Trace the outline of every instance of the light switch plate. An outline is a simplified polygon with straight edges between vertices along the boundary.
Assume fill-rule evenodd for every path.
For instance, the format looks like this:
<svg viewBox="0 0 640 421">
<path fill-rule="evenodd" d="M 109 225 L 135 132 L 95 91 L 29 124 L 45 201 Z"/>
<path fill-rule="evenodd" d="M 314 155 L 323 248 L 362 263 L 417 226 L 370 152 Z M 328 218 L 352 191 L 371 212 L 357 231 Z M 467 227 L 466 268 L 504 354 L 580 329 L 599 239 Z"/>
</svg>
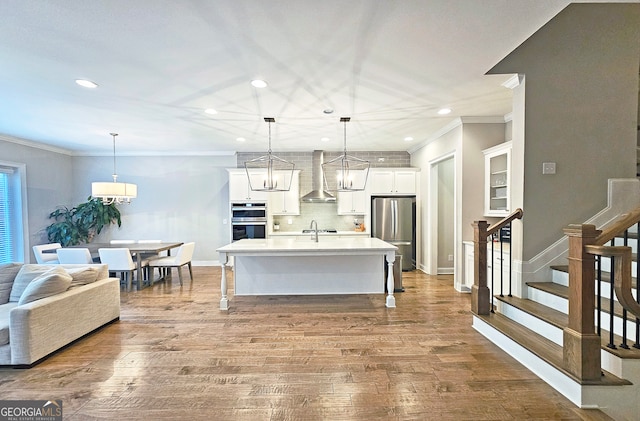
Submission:
<svg viewBox="0 0 640 421">
<path fill-rule="evenodd" d="M 556 174 L 556 163 L 554 162 L 543 162 L 542 169 L 542 174 Z"/>
</svg>

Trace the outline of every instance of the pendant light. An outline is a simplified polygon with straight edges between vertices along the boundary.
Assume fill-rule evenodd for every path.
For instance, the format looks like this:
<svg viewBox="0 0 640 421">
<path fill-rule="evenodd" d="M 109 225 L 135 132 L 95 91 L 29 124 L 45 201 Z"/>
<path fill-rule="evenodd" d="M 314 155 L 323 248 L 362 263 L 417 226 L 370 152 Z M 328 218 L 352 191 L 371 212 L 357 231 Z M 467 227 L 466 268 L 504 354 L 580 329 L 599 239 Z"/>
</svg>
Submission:
<svg viewBox="0 0 640 421">
<path fill-rule="evenodd" d="M 343 154 L 323 164 L 322 165 L 324 182 L 326 190 L 336 192 L 344 192 L 361 191 L 365 190 L 367 180 L 370 167 L 370 163 L 367 161 L 347 154 L 346 141 L 346 123 L 350 121 L 350 117 L 342 117 L 339 121 L 344 123 L 344 147 Z"/>
<path fill-rule="evenodd" d="M 245 168 L 249 182 L 250 189 L 253 191 L 272 192 L 289 191 L 293 177 L 295 165 L 290 162 L 273 155 L 271 149 L 271 123 L 275 123 L 275 119 L 271 117 L 265 117 L 264 120 L 269 124 L 269 146 L 267 154 L 258 158 L 245 162 Z"/>
<path fill-rule="evenodd" d="M 113 138 L 113 182 L 92 182 L 92 197 L 102 199 L 103 203 L 107 205 L 114 203 L 118 204 L 125 203 L 130 203 L 130 200 L 137 197 L 137 185 L 128 183 L 117 182 L 116 164 L 115 139 L 118 134 L 116 133 L 109 133 Z"/>
</svg>

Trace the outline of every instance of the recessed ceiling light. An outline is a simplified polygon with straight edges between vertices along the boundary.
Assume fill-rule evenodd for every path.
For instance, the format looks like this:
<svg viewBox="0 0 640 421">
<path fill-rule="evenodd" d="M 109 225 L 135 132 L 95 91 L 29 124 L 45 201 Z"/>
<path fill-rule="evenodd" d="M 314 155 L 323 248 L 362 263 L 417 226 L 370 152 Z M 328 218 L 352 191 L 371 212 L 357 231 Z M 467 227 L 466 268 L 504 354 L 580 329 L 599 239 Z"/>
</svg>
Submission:
<svg viewBox="0 0 640 421">
<path fill-rule="evenodd" d="M 327 108 L 323 110 L 323 113 L 326 114 L 331 114 L 335 111 L 331 108 Z"/>
<path fill-rule="evenodd" d="M 267 82 L 257 79 L 251 81 L 251 85 L 257 88 L 263 88 L 267 87 Z"/>
<path fill-rule="evenodd" d="M 218 114 L 216 110 L 212 108 L 209 108 L 205 110 L 205 113 L 212 115 Z"/>
<path fill-rule="evenodd" d="M 452 110 L 449 108 L 443 108 L 438 111 L 439 116 L 440 115 L 445 115 L 451 113 Z"/>
<path fill-rule="evenodd" d="M 76 79 L 75 82 L 79 85 L 88 88 L 96 88 L 98 85 L 94 82 L 88 80 L 82 79 Z"/>
<path fill-rule="evenodd" d="M 330 139 L 327 137 L 322 137 L 321 140 L 323 142 L 328 142 Z"/>
<path fill-rule="evenodd" d="M 244 142 L 246 139 L 242 137 L 238 137 L 237 139 L 236 137 L 236 141 L 240 142 Z"/>
<path fill-rule="evenodd" d="M 405 136 L 404 141 L 410 142 L 408 141 L 412 141 L 415 139 L 412 137 L 406 137 Z"/>
</svg>

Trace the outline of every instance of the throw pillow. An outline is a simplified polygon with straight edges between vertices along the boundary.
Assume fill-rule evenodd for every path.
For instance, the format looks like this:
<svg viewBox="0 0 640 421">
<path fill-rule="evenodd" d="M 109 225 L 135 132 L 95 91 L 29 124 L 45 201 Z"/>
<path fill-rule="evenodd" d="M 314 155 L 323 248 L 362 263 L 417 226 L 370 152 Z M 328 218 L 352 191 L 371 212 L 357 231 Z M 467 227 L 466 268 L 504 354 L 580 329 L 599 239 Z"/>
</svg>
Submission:
<svg viewBox="0 0 640 421">
<path fill-rule="evenodd" d="M 51 269 L 52 265 L 30 264 L 24 264 L 16 276 L 12 287 L 9 299 L 10 302 L 18 302 L 22 294 L 29 283 L 38 276 Z"/>
<path fill-rule="evenodd" d="M 65 269 L 72 278 L 70 289 L 71 288 L 95 282 L 97 280 L 99 272 L 96 267 L 86 267 L 84 268 Z"/>
<path fill-rule="evenodd" d="M 62 267 L 55 267 L 37 277 L 30 283 L 28 284 L 18 302 L 18 305 L 22 305 L 34 301 L 47 297 L 61 293 L 67 290 L 71 284 L 72 278 Z"/>
<path fill-rule="evenodd" d="M 9 300 L 10 293 L 16 276 L 22 266 L 22 263 L 6 263 L 4 264 L 0 264 L 0 304 L 6 304 Z"/>
</svg>

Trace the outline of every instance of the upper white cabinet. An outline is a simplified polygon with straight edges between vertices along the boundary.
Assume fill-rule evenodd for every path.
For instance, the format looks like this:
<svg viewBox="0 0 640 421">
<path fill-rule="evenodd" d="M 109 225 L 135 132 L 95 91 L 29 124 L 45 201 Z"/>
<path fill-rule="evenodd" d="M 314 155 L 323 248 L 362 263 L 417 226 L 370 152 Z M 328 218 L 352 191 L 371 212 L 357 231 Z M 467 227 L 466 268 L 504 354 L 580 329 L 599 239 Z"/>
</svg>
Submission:
<svg viewBox="0 0 640 421">
<path fill-rule="evenodd" d="M 273 215 L 300 215 L 300 209 L 299 178 L 300 170 L 294 170 L 289 191 L 274 192 L 268 193 L 268 212 Z"/>
<path fill-rule="evenodd" d="M 412 195 L 416 194 L 416 184 L 417 169 L 413 168 L 381 169 L 373 168 L 370 173 L 370 185 L 369 190 L 372 195 L 380 194 L 389 195 Z"/>
<path fill-rule="evenodd" d="M 249 201 L 247 200 L 258 201 L 267 200 L 269 193 L 251 190 L 246 170 L 242 168 L 236 168 L 232 169 L 228 169 L 229 175 L 229 198 L 230 202 L 239 201 Z M 252 177 L 252 182 L 261 183 L 264 177 L 264 175 L 260 172 L 250 172 L 250 176 Z"/>
<path fill-rule="evenodd" d="M 483 151 L 485 162 L 485 216 L 491 216 L 500 217 L 508 215 L 510 211 L 511 157 L 511 142 L 506 142 Z"/>
<path fill-rule="evenodd" d="M 339 192 L 337 194 L 337 202 L 338 208 L 337 213 L 340 215 L 365 215 L 367 208 L 367 200 L 366 191 Z M 358 170 L 356 171 L 350 171 L 350 175 L 355 186 L 363 183 L 365 176 L 365 170 Z"/>
</svg>

